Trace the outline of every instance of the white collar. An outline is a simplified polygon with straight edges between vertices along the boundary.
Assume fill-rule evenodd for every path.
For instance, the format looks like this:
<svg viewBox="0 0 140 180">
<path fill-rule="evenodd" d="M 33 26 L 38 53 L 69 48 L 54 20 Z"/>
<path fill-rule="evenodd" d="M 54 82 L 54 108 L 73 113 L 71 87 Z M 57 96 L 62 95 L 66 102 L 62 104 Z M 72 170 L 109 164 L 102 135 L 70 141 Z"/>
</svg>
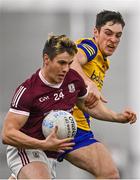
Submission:
<svg viewBox="0 0 140 180">
<path fill-rule="evenodd" d="M 53 84 L 48 82 L 43 76 L 41 72 L 41 69 L 39 72 L 39 76 L 42 82 L 48 86 L 54 88 L 60 88 L 61 84 L 62 86 L 63 80 L 61 83 L 57 84 Z"/>
</svg>

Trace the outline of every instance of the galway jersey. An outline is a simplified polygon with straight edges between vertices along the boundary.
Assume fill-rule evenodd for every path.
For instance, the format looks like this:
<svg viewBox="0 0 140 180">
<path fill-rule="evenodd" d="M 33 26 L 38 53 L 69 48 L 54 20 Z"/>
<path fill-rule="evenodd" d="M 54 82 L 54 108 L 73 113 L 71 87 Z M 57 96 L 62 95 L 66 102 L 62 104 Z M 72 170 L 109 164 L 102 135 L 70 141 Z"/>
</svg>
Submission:
<svg viewBox="0 0 140 180">
<path fill-rule="evenodd" d="M 98 48 L 93 38 L 83 38 L 81 39 L 76 41 L 77 46 L 79 51 L 84 54 L 87 58 L 87 62 L 86 64 L 82 66 L 82 68 L 84 72 L 97 86 L 99 90 L 101 90 L 103 85 L 104 77 L 105 79 L 105 74 L 109 67 L 109 63 L 110 64 L 108 59 L 104 59 L 104 58 L 101 52 Z M 86 113 L 84 113 L 81 111 L 75 106 L 73 114 L 77 122 L 78 127 L 84 130 L 90 130 L 90 121 L 91 117 Z"/>
<path fill-rule="evenodd" d="M 86 86 L 83 80 L 79 74 L 75 71 L 71 69 L 70 69 L 68 73 L 66 75 L 64 81 L 60 84 L 56 85 L 52 84 L 50 84 L 46 81 L 42 75 L 40 70 L 39 70 L 17 88 L 12 100 L 10 110 L 8 111 L 12 112 L 25 115 L 28 116 L 28 119 L 24 126 L 21 129 L 21 131 L 30 136 L 39 139 L 44 139 L 44 137 L 42 131 L 42 122 L 45 116 L 52 110 L 65 110 L 71 112 L 73 111 L 73 108 L 76 103 L 78 98 L 83 98 L 87 95 L 87 91 Z"/>
</svg>

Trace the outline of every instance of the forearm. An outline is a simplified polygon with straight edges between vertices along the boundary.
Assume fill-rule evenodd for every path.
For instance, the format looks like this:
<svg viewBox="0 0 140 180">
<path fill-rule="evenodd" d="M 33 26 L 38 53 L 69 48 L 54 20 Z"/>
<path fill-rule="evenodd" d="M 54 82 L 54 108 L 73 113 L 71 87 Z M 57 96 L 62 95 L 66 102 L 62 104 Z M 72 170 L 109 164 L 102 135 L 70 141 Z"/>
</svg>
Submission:
<svg viewBox="0 0 140 180">
<path fill-rule="evenodd" d="M 109 109 L 105 106 L 104 105 L 100 100 L 99 102 L 94 108 L 90 109 L 87 107 L 86 107 L 84 103 L 82 103 L 78 104 L 78 107 L 83 111 L 87 113 L 92 117 L 100 120 L 112 122 L 121 122 L 121 114 L 115 112 L 110 109 Z"/>
<path fill-rule="evenodd" d="M 100 105 L 99 109 L 97 104 L 97 107 L 93 109 L 89 109 L 87 108 L 86 110 L 88 114 L 94 118 L 104 121 L 113 122 L 119 122 L 118 119 L 119 121 L 118 115 L 119 117 L 119 114 L 109 109 L 104 106 L 101 107 Z"/>
<path fill-rule="evenodd" d="M 74 59 L 74 61 L 71 65 L 71 68 L 77 71 L 84 80 L 86 85 L 89 86 L 90 84 L 94 85 L 92 84 L 96 84 L 85 74 L 81 66 L 83 66 L 79 64 L 81 63 L 76 62 L 79 60 Z M 95 86 L 96 86 L 97 85 L 95 85 Z"/>
<path fill-rule="evenodd" d="M 39 140 L 31 137 L 25 134 L 18 130 L 14 129 L 13 129 L 8 132 L 3 133 L 3 143 L 6 144 L 17 147 L 31 149 L 29 148 L 38 149 L 43 149 L 43 140 Z"/>
</svg>

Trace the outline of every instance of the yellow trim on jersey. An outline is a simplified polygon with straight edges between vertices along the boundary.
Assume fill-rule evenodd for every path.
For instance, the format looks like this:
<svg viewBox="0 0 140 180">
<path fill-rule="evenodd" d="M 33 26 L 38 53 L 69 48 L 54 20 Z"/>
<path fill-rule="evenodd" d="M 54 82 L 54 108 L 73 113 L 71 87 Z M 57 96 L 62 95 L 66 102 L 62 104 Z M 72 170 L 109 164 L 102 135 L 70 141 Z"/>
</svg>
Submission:
<svg viewBox="0 0 140 180">
<path fill-rule="evenodd" d="M 94 49 L 89 46 L 90 45 L 84 44 L 83 45 L 85 48 L 89 53 L 91 55 L 95 53 Z"/>
</svg>

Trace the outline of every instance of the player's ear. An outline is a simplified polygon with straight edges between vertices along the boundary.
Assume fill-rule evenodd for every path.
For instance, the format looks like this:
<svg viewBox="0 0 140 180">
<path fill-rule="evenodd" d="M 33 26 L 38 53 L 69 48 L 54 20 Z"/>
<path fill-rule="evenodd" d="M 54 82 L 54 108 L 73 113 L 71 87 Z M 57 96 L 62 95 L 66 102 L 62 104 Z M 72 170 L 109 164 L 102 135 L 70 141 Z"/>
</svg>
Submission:
<svg viewBox="0 0 140 180">
<path fill-rule="evenodd" d="M 98 30 L 95 26 L 93 30 L 94 36 L 94 37 L 98 37 Z"/>
<path fill-rule="evenodd" d="M 49 56 L 45 53 L 43 57 L 44 64 L 48 64 L 49 60 Z"/>
</svg>

